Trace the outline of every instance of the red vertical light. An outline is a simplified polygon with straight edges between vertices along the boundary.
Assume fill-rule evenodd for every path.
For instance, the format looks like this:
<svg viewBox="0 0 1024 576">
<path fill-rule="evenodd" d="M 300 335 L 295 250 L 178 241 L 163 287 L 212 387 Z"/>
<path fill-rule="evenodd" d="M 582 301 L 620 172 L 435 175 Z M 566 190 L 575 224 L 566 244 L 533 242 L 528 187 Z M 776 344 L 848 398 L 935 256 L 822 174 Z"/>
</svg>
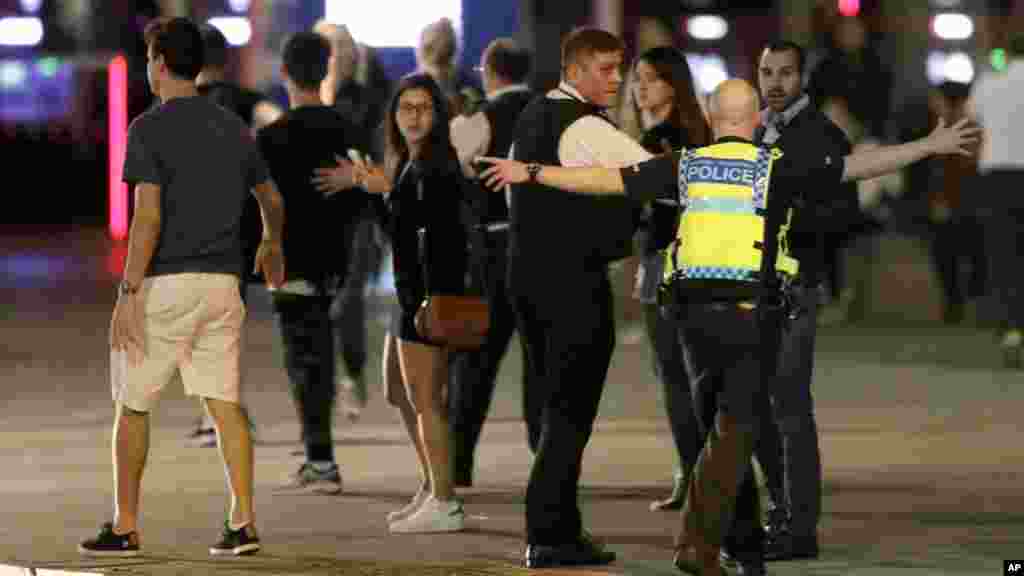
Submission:
<svg viewBox="0 0 1024 576">
<path fill-rule="evenodd" d="M 117 55 L 110 62 L 108 69 L 108 138 L 109 176 L 108 187 L 109 215 L 108 228 L 110 236 L 115 240 L 124 240 L 128 233 L 128 186 L 121 181 L 125 155 L 127 132 L 127 61 L 123 55 Z"/>
<path fill-rule="evenodd" d="M 838 11 L 843 16 L 850 16 L 850 17 L 859 15 L 860 9 L 860 0 L 839 0 L 838 5 Z"/>
</svg>

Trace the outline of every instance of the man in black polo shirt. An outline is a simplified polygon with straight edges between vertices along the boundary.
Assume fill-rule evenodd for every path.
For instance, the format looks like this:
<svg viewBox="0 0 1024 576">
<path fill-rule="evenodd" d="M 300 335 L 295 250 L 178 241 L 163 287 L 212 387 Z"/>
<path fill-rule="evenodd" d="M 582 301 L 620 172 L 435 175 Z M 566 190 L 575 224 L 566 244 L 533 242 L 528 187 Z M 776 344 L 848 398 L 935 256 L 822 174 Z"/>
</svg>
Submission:
<svg viewBox="0 0 1024 576">
<path fill-rule="evenodd" d="M 282 72 L 290 102 L 290 111 L 258 133 L 260 147 L 289 210 L 289 220 L 284 229 L 283 246 L 289 265 L 286 281 L 273 295 L 274 309 L 284 346 L 285 362 L 292 394 L 302 425 L 305 459 L 291 479 L 290 488 L 323 493 L 338 493 L 343 485 L 333 456 L 332 417 L 336 393 L 334 344 L 329 313 L 332 288 L 342 285 L 347 269 L 347 251 L 341 241 L 351 236 L 350 232 L 365 209 L 365 196 L 357 194 L 338 194 L 325 198 L 309 178 L 315 169 L 331 165 L 350 148 L 359 148 L 356 128 L 333 109 L 321 104 L 320 83 L 326 75 L 330 48 L 326 40 L 311 31 L 291 36 L 284 47 Z"/>
<path fill-rule="evenodd" d="M 453 359 L 448 399 L 454 442 L 454 478 L 457 486 L 472 486 L 474 453 L 495 387 L 499 367 L 516 327 L 516 319 L 507 287 L 508 210 L 504 195 L 483 193 L 472 199 L 476 220 L 486 227 L 485 293 L 490 304 L 490 326 L 487 338 L 480 349 L 456 354 Z M 499 38 L 489 43 L 481 58 L 481 76 L 487 97 L 480 111 L 470 116 L 456 116 L 451 123 L 451 137 L 465 174 L 472 179 L 476 177 L 472 162 L 480 155 L 506 157 L 511 147 L 520 113 L 533 97 L 526 83 L 530 67 L 530 55 L 509 38 Z M 525 339 L 519 338 L 524 362 L 523 409 L 530 449 L 535 451 L 539 435 L 539 407 L 536 402 L 530 403 L 526 383 L 528 356 Z"/>
<path fill-rule="evenodd" d="M 780 335 L 767 313 L 767 295 L 757 295 L 739 302 L 714 293 L 694 294 L 683 304 L 686 308 L 685 338 L 699 420 L 707 433 L 707 439 L 690 480 L 674 564 L 686 573 L 720 574 L 719 552 L 725 541 L 735 553 L 745 575 L 763 575 L 762 532 L 757 511 L 757 496 L 750 460 L 757 429 L 756 410 L 765 397 L 772 380 L 763 370 L 772 366 Z M 784 224 L 800 188 L 809 173 L 826 183 L 868 178 L 900 168 L 932 154 L 963 153 L 977 130 L 964 128 L 964 122 L 950 128 L 940 125 L 929 137 L 903 145 L 886 147 L 843 157 L 831 155 L 827 150 L 813 151 L 804 156 L 782 154 L 771 169 L 765 211 L 756 213 L 764 220 L 764 260 L 774 262 L 779 243 L 772 242 Z M 692 160 L 677 152 L 619 170 L 599 168 L 565 168 L 490 158 L 480 160 L 496 165 L 481 174 L 489 186 L 535 182 L 543 186 L 593 195 L 625 195 L 640 203 L 657 199 L 676 200 L 687 209 L 685 169 Z M 746 81 L 735 79 L 721 83 L 709 101 L 709 114 L 717 145 L 732 142 L 751 148 L 755 129 L 761 124 L 757 93 Z M 709 249 L 729 235 L 729 230 L 702 230 Z M 719 210 L 734 210 L 736 202 L 722 202 Z M 513 194 L 531 194 L 530 187 L 513 188 Z M 828 194 L 834 186 L 821 191 Z"/>
<path fill-rule="evenodd" d="M 805 196 L 807 201 L 794 214 L 788 236 L 789 246 L 800 265 L 800 274 L 793 291 L 795 302 L 801 312 L 784 333 L 780 351 L 777 382 L 771 389 L 772 403 L 763 407 L 760 437 L 754 452 L 765 474 L 772 505 L 768 511 L 767 538 L 765 555 L 768 560 L 818 557 L 817 523 L 820 515 L 822 471 L 811 392 L 819 291 L 824 269 L 824 236 L 844 224 L 836 216 L 845 211 L 857 211 L 855 183 L 823 182 L 812 172 L 792 192 Z M 818 110 L 801 86 L 804 61 L 803 49 L 790 41 L 768 44 L 762 52 L 758 73 L 760 92 L 767 107 L 762 112 L 762 126 L 755 134 L 755 143 L 777 147 L 787 154 L 804 157 L 825 152 L 837 158 L 849 154 L 851 146 L 842 130 Z"/>
</svg>

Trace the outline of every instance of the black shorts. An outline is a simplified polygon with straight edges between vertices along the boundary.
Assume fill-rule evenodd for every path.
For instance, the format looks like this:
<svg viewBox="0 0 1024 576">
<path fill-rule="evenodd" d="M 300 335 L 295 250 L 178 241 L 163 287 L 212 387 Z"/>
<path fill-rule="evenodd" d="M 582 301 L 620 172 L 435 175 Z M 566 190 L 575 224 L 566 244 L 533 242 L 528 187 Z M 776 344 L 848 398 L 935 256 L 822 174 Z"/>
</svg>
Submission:
<svg viewBox="0 0 1024 576">
<path fill-rule="evenodd" d="M 390 331 L 392 335 L 405 342 L 412 342 L 424 345 L 434 346 L 438 345 L 423 338 L 417 331 L 415 325 L 415 314 L 416 310 L 408 311 L 404 310 L 398 302 L 395 302 L 392 308 L 391 315 Z"/>
</svg>

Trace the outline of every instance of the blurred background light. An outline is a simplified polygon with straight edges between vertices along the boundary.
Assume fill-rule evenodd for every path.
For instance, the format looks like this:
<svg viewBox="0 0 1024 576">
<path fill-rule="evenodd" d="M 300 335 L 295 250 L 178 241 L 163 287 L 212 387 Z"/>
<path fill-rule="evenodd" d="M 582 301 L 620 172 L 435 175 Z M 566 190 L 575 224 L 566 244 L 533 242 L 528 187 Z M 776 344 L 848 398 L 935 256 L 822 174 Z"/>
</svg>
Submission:
<svg viewBox="0 0 1024 576">
<path fill-rule="evenodd" d="M 860 12 L 860 0 L 839 0 L 838 5 L 838 11 L 840 15 L 850 17 L 858 16 Z"/>
<path fill-rule="evenodd" d="M 687 32 L 692 38 L 700 40 L 718 40 L 726 36 L 728 32 L 728 24 L 725 19 L 717 15 L 699 15 L 688 18 L 687 23 Z"/>
<path fill-rule="evenodd" d="M 250 7 L 251 0 L 229 0 L 228 5 L 231 10 L 236 13 L 244 13 L 248 11 Z"/>
<path fill-rule="evenodd" d="M 371 0 L 354 9 L 352 0 L 325 0 L 324 5 L 325 19 L 333 23 L 345 25 L 359 42 L 376 47 L 406 47 L 415 46 L 419 39 L 422 29 L 428 24 L 443 18 L 450 18 L 458 34 L 462 28 L 462 0 Z"/>
<path fill-rule="evenodd" d="M 729 78 L 725 61 L 718 54 L 708 54 L 686 53 L 687 62 L 693 73 L 697 87 L 702 93 L 706 94 L 711 92 L 722 82 Z"/>
<path fill-rule="evenodd" d="M 1000 72 L 1007 70 L 1007 58 L 1006 51 L 1001 48 L 996 48 L 991 51 L 989 57 L 990 63 L 993 69 Z"/>
<path fill-rule="evenodd" d="M 251 26 L 248 18 L 239 16 L 212 17 L 207 22 L 221 31 L 231 46 L 242 46 L 248 43 L 252 34 Z"/>
<path fill-rule="evenodd" d="M 972 19 L 967 15 L 960 13 L 942 13 L 934 16 L 932 20 L 932 33 L 939 38 L 946 40 L 965 40 L 971 37 L 974 31 L 974 24 Z"/>
<path fill-rule="evenodd" d="M 36 17 L 5 17 L 0 19 L 0 45 L 9 46 L 34 46 L 39 44 L 43 40 L 44 32 L 42 21 Z"/>
<path fill-rule="evenodd" d="M 20 7 L 23 12 L 34 13 L 38 12 L 42 5 L 42 0 L 19 0 Z"/>
</svg>

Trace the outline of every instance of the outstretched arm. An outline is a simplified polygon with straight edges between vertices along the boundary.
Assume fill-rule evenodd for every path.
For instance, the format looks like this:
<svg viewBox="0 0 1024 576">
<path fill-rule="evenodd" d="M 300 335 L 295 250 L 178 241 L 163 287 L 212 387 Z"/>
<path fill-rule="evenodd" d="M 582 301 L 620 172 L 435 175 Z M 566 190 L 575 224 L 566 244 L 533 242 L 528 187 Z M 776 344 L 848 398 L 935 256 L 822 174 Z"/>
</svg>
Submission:
<svg viewBox="0 0 1024 576">
<path fill-rule="evenodd" d="M 965 118 L 950 126 L 946 126 L 941 117 L 936 127 L 929 136 L 901 145 L 885 146 L 857 152 L 846 156 L 842 181 L 848 181 L 868 179 L 898 170 L 920 160 L 933 155 L 948 154 L 972 155 L 966 146 L 977 143 L 981 128 L 974 126 L 967 127 L 969 120 Z"/>
<path fill-rule="evenodd" d="M 539 184 L 571 192 L 595 195 L 625 195 L 625 188 L 620 169 L 614 169 L 595 167 L 570 168 L 554 166 L 541 166 L 536 175 L 536 180 Z M 481 180 L 489 187 L 497 191 L 506 185 L 523 183 L 529 180 L 528 165 L 517 161 L 492 157 L 479 157 L 477 161 L 491 166 L 481 173 Z"/>
</svg>

